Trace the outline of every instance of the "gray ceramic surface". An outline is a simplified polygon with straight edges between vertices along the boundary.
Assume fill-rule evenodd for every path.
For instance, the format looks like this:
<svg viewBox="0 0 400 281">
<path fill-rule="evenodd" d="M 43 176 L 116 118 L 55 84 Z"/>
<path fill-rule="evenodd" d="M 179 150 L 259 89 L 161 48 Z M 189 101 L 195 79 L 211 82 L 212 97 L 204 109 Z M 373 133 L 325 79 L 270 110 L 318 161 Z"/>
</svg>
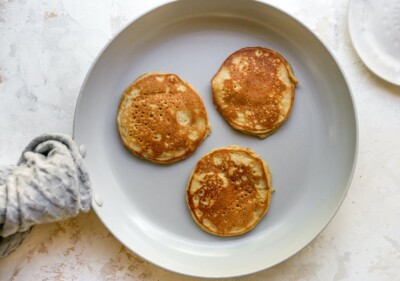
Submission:
<svg viewBox="0 0 400 281">
<path fill-rule="evenodd" d="M 90 173 L 96 198 L 101 204 L 93 203 L 93 208 L 106 226 L 123 244 L 142 257 L 164 268 L 184 274 L 206 277 L 224 277 L 248 274 L 270 267 L 286 259 L 307 245 L 328 223 L 339 207 L 348 189 L 354 168 L 357 151 L 357 128 L 354 105 L 346 80 L 332 55 L 316 36 L 296 20 L 279 10 L 266 4 L 244 0 L 236 1 L 176 1 L 156 9 L 132 22 L 112 40 L 95 61 L 84 83 L 77 106 L 74 124 L 74 139 L 87 147 L 86 162 Z M 171 72 L 177 74 L 194 86 L 203 98 L 213 129 L 212 133 L 192 156 L 175 164 L 162 166 L 137 158 L 124 149 L 118 135 L 116 123 L 117 109 L 122 92 L 138 75 L 152 71 Z M 185 202 L 186 185 L 191 172 L 198 160 L 210 150 L 232 144 L 249 147 L 262 156 L 272 169 L 274 192 L 269 211 L 255 229 L 244 235 L 232 238 L 215 237 L 202 231 L 193 221 Z M 220 116 L 213 105 L 210 81 L 228 55 L 246 46 L 263 46 L 280 52 L 292 65 L 299 82 L 291 116 L 276 134 L 262 140 L 236 132 Z"/>
</svg>

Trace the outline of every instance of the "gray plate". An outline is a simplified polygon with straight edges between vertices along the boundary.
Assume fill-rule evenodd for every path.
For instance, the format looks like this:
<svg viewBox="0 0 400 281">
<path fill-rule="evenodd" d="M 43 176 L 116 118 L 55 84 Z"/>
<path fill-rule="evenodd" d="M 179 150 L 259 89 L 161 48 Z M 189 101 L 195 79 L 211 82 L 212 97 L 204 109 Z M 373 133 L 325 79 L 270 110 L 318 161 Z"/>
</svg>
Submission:
<svg viewBox="0 0 400 281">
<path fill-rule="evenodd" d="M 127 247 L 144 258 L 164 268 L 184 274 L 206 277 L 224 277 L 248 274 L 270 267 L 286 259 L 307 245 L 328 223 L 339 207 L 348 189 L 354 168 L 357 150 L 357 127 L 354 104 L 344 76 L 333 56 L 311 31 L 282 11 L 265 4 L 245 0 L 235 1 L 194 0 L 173 2 L 158 8 L 132 22 L 112 40 L 95 61 L 86 79 L 77 104 L 74 126 L 74 139 L 87 147 L 86 161 L 91 177 L 96 198 L 104 202 L 101 206 L 93 202 L 93 208 L 107 228 Z M 117 109 L 122 92 L 138 75 L 150 71 L 173 72 L 189 82 L 200 92 L 208 111 L 213 132 L 194 154 L 185 160 L 168 166 L 160 166 L 137 158 L 124 149 L 119 138 L 116 125 Z M 210 150 L 232 144 L 249 147 L 262 156 L 271 167 L 275 191 L 270 210 L 254 230 L 237 238 L 221 238 L 205 233 L 192 220 L 185 202 L 185 190 L 190 173 L 199 159 Z M 293 110 L 290 117 L 277 133 L 263 140 L 237 133 L 220 116 L 213 105 L 210 81 L 226 57 L 234 51 L 247 46 L 264 46 L 278 51 L 290 62 L 299 81 Z"/>
</svg>

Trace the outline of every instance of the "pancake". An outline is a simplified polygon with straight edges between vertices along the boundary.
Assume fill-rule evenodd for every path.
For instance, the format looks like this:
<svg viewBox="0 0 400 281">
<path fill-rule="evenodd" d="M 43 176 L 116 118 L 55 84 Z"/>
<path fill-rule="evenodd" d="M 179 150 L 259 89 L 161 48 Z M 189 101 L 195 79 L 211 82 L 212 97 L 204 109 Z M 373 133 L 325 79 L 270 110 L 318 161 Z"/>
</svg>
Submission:
<svg viewBox="0 0 400 281">
<path fill-rule="evenodd" d="M 129 86 L 123 93 L 118 110 L 117 123 L 120 137 L 125 147 L 134 154 L 138 156 L 156 163 L 167 164 L 181 160 L 191 155 L 209 134 L 211 129 L 205 107 L 200 97 L 193 87 L 175 74 L 155 73 L 149 73 L 141 76 Z"/>
<path fill-rule="evenodd" d="M 248 47 L 239 50 L 230 55 L 224 62 L 219 70 L 211 81 L 213 93 L 213 100 L 218 110 L 226 121 L 234 128 L 244 133 L 263 138 L 275 133 L 288 117 L 292 109 L 297 81 L 290 65 L 280 54 L 272 50 L 260 47 Z"/>
<path fill-rule="evenodd" d="M 220 236 L 233 236 L 245 233 L 253 229 L 265 214 L 269 207 L 271 196 L 273 190 L 271 186 L 271 174 L 268 165 L 257 155 L 249 149 L 237 146 L 228 146 L 210 152 L 200 159 L 192 173 L 186 191 L 186 199 L 189 209 L 194 220 L 203 230 L 209 233 Z"/>
</svg>

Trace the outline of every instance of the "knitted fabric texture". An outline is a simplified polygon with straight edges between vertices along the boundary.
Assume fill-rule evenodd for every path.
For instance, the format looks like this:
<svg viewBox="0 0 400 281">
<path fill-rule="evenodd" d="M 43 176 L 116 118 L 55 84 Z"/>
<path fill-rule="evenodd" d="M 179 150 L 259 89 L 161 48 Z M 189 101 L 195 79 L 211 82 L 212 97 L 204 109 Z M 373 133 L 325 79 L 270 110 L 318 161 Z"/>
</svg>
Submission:
<svg viewBox="0 0 400 281">
<path fill-rule="evenodd" d="M 29 232 L 33 225 L 58 221 L 77 215 L 81 211 L 87 212 L 90 208 L 92 195 L 89 177 L 81 155 L 74 141 L 69 136 L 58 134 L 46 134 L 36 138 L 30 142 L 23 152 L 17 166 L 0 166 L 0 257 L 7 255 L 17 248 Z"/>
</svg>

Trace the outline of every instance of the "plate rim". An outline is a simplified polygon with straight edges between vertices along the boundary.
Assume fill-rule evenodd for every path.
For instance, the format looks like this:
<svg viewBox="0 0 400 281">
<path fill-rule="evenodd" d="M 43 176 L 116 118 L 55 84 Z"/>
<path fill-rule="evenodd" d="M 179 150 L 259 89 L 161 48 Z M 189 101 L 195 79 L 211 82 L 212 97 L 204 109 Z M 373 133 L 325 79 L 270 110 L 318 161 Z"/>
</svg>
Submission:
<svg viewBox="0 0 400 281">
<path fill-rule="evenodd" d="M 338 68 L 348 92 L 351 103 L 351 107 L 354 113 L 354 126 L 355 130 L 354 141 L 354 154 L 345 189 L 340 199 L 335 207 L 329 220 L 326 221 L 324 225 L 321 225 L 321 229 L 302 246 L 297 249 L 290 255 L 258 270 L 246 270 L 243 268 L 242 272 L 238 274 L 231 274 L 227 273 L 223 274 L 209 273 L 205 272 L 201 275 L 197 274 L 192 274 L 186 271 L 174 269 L 153 261 L 132 250 L 124 241 L 120 240 L 114 230 L 109 228 L 102 217 L 98 214 L 101 207 L 96 204 L 95 199 L 95 187 L 92 187 L 93 191 L 92 208 L 101 222 L 114 237 L 116 239 L 128 249 L 133 252 L 141 258 L 159 267 L 175 273 L 182 274 L 187 276 L 207 278 L 224 278 L 244 276 L 269 269 L 289 259 L 301 251 L 320 235 L 331 222 L 336 215 L 347 195 L 353 179 L 357 163 L 359 151 L 359 124 L 356 104 L 353 93 L 346 75 L 337 57 L 317 33 L 315 32 L 299 19 L 293 15 L 272 3 L 261 0 L 252 0 L 247 2 L 259 3 L 269 8 L 277 11 L 292 19 L 296 24 L 302 27 L 314 37 L 315 37 L 332 59 Z M 124 26 L 109 39 L 97 54 L 86 74 L 85 78 L 82 83 L 80 89 L 76 103 L 73 121 L 73 132 L 72 137 L 75 141 L 77 126 L 77 117 L 79 113 L 79 106 L 88 80 L 95 66 L 103 54 L 116 38 L 139 19 L 146 16 L 154 11 L 163 7 L 179 1 L 177 0 L 167 0 L 162 3 L 158 3 L 145 11 L 140 13 L 127 22 Z M 241 1 L 246 3 L 246 0 Z"/>
</svg>

